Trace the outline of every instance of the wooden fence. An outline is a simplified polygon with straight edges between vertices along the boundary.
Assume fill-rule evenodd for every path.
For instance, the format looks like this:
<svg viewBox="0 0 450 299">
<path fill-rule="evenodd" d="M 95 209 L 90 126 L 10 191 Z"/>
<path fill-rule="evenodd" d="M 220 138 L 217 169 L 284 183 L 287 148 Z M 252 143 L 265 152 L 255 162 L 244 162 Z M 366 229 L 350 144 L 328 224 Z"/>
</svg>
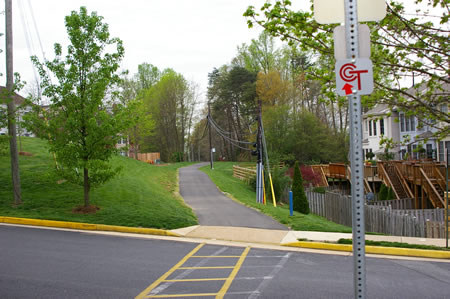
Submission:
<svg viewBox="0 0 450 299">
<path fill-rule="evenodd" d="M 240 179 L 246 181 L 247 183 L 251 180 L 250 179 L 256 176 L 256 169 L 249 168 L 237 166 L 238 165 L 233 165 L 233 176 Z"/>
<path fill-rule="evenodd" d="M 406 198 L 406 199 L 393 200 L 389 200 L 377 201 L 368 202 L 368 205 L 388 207 L 389 205 L 392 209 L 396 210 L 401 209 L 407 210 L 410 209 L 414 209 L 414 199 L 410 198 Z"/>
<path fill-rule="evenodd" d="M 139 161 L 141 161 L 154 164 L 156 160 L 160 160 L 160 153 L 158 152 L 156 153 L 137 153 L 138 157 L 137 157 Z"/>
<path fill-rule="evenodd" d="M 423 210 L 401 209 L 395 209 L 391 206 L 385 206 L 373 204 L 365 204 L 365 225 L 366 231 L 398 236 L 434 238 L 445 238 L 445 216 L 444 209 L 431 209 Z M 307 191 L 307 195 L 311 212 L 321 216 L 333 222 L 348 226 L 352 225 L 351 197 L 332 193 L 327 193 L 323 194 Z"/>
</svg>

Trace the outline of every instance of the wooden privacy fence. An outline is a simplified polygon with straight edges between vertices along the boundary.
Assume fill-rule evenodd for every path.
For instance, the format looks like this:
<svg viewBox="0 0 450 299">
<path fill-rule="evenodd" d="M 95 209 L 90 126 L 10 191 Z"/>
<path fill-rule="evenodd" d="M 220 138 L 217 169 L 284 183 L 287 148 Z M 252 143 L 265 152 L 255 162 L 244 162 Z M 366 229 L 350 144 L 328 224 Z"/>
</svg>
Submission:
<svg viewBox="0 0 450 299">
<path fill-rule="evenodd" d="M 158 152 L 156 153 L 138 153 L 137 155 L 138 160 L 141 161 L 154 164 L 156 160 L 160 160 L 160 153 Z"/>
<path fill-rule="evenodd" d="M 444 209 L 429 209 L 423 210 L 401 209 L 395 209 L 390 205 L 385 206 L 374 204 L 365 204 L 365 227 L 367 232 L 374 232 L 389 235 L 412 237 L 439 238 L 445 238 L 445 216 Z M 317 215 L 324 217 L 333 222 L 348 226 L 352 225 L 351 197 L 327 192 L 324 194 L 307 191 L 307 195 L 311 212 Z"/>
</svg>

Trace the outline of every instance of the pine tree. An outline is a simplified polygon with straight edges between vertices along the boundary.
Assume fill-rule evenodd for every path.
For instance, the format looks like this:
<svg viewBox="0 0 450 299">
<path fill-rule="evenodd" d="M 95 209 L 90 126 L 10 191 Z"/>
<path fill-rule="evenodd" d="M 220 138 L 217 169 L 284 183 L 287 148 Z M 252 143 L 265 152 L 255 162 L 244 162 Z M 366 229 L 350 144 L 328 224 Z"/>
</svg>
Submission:
<svg viewBox="0 0 450 299">
<path fill-rule="evenodd" d="M 294 168 L 293 185 L 292 183 L 293 200 L 294 210 L 304 214 L 309 214 L 310 210 L 309 209 L 309 205 L 303 186 L 303 180 L 300 169 L 299 168 L 298 162 L 296 162 Z"/>
</svg>

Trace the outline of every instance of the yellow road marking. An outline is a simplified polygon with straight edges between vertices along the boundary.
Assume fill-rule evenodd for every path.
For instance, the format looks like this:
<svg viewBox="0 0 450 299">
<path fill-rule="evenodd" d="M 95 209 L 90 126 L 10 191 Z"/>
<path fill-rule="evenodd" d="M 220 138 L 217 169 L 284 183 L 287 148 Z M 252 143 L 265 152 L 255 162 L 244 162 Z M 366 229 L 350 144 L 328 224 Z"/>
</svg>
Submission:
<svg viewBox="0 0 450 299">
<path fill-rule="evenodd" d="M 179 279 L 167 280 L 163 280 L 163 282 L 189 282 L 206 281 L 214 281 L 223 280 L 227 280 L 227 278 L 202 278 L 200 279 Z"/>
<path fill-rule="evenodd" d="M 168 298 L 185 297 L 191 297 L 210 296 L 215 296 L 218 294 L 216 293 L 200 293 L 196 294 L 175 294 L 157 295 L 151 295 L 144 298 Z"/>
<path fill-rule="evenodd" d="M 192 256 L 192 258 L 240 258 L 240 256 Z"/>
<path fill-rule="evenodd" d="M 167 272 L 160 277 L 159 279 L 154 282 L 149 286 L 142 292 L 137 296 L 134 298 L 139 299 L 146 298 L 146 295 L 164 280 L 168 277 L 182 265 L 191 257 L 202 247 L 206 244 L 205 243 L 201 243 L 203 244 L 200 244 L 189 253 L 174 266 Z"/>
<path fill-rule="evenodd" d="M 180 267 L 177 269 L 181 270 L 196 269 L 232 269 L 235 267 L 233 266 L 215 266 L 211 267 Z"/>
<path fill-rule="evenodd" d="M 246 257 L 251 247 L 247 247 L 239 258 L 239 259 L 236 264 L 235 267 L 226 281 L 219 292 L 220 293 L 217 293 L 216 299 L 221 299 L 224 297 L 232 282 L 236 276 Z"/>
</svg>

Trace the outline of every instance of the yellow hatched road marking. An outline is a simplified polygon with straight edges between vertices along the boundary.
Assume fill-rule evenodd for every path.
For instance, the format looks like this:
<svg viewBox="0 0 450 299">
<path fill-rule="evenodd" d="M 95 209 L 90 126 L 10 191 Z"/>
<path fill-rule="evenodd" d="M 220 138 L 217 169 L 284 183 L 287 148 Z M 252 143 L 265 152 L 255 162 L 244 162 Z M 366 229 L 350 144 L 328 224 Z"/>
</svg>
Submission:
<svg viewBox="0 0 450 299">
<path fill-rule="evenodd" d="M 240 256 L 192 256 L 192 258 L 240 258 Z"/>
<path fill-rule="evenodd" d="M 225 280 L 228 278 L 202 278 L 198 279 L 179 279 L 165 280 L 162 281 L 166 282 L 188 282 L 205 281 L 214 281 Z"/>
<path fill-rule="evenodd" d="M 239 259 L 236 264 L 235 267 L 226 281 L 219 292 L 220 293 L 217 293 L 216 299 L 221 299 L 224 297 L 232 282 L 236 276 L 246 257 L 251 247 L 247 247 L 239 258 Z"/>
<path fill-rule="evenodd" d="M 149 286 L 142 292 L 137 296 L 134 298 L 138 299 L 147 298 L 152 298 L 150 297 L 146 297 L 146 295 L 164 280 L 168 277 L 182 265 L 191 257 L 202 247 L 206 244 L 205 243 L 201 243 L 203 244 L 200 244 L 189 253 L 167 272 L 160 277 L 159 279 L 154 282 Z"/>
<path fill-rule="evenodd" d="M 197 294 L 175 294 L 157 295 L 151 295 L 144 297 L 147 298 L 168 298 L 185 297 L 191 297 L 210 296 L 215 296 L 218 294 L 216 293 L 199 293 Z"/>
<path fill-rule="evenodd" d="M 195 269 L 232 269 L 235 267 L 233 266 L 214 266 L 210 267 L 179 267 L 178 270 L 182 270 Z"/>
</svg>

